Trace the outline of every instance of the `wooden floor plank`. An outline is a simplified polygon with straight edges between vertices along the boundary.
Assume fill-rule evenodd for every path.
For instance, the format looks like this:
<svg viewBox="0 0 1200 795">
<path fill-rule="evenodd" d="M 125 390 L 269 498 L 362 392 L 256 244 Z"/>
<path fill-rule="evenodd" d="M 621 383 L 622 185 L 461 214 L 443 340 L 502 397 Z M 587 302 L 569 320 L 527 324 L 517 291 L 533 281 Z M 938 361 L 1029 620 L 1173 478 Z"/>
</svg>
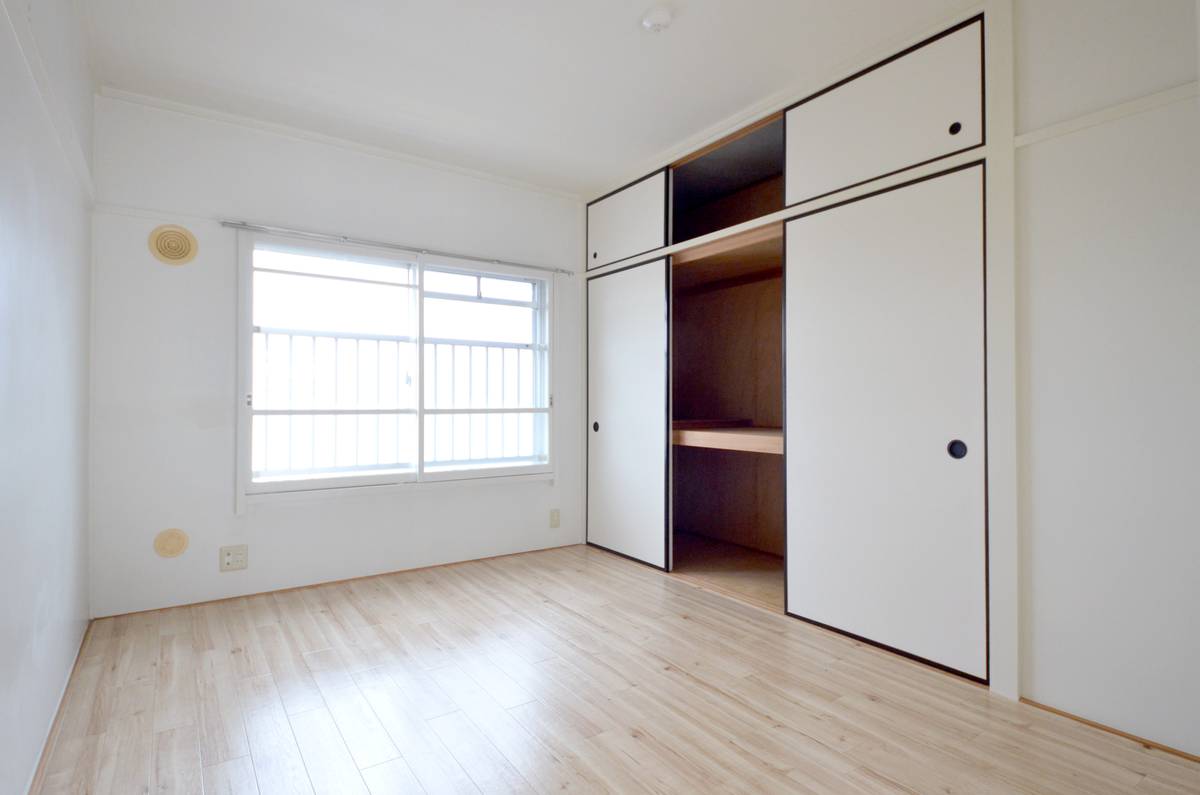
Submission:
<svg viewBox="0 0 1200 795">
<path fill-rule="evenodd" d="M 431 720 L 427 722 L 481 791 L 487 793 L 529 793 L 533 791 L 529 785 L 504 756 L 478 729 L 462 711 L 456 711 Z"/>
<path fill-rule="evenodd" d="M 291 725 L 311 782 L 316 795 L 368 795 L 367 788 L 347 747 L 329 712 L 325 709 L 317 709 L 290 716 Z"/>
<path fill-rule="evenodd" d="M 378 766 L 399 757 L 399 753 L 377 716 L 355 684 L 347 687 L 326 691 L 324 697 L 333 718 L 348 746 L 357 766 L 361 769 Z"/>
<path fill-rule="evenodd" d="M 155 772 L 154 792 L 160 795 L 203 795 L 202 772 L 198 732 L 196 726 L 190 725 L 158 732 L 156 736 L 154 768 Z"/>
<path fill-rule="evenodd" d="M 848 638 L 733 599 L 591 547 L 557 549 L 94 621 L 63 702 L 59 730 L 37 795 L 84 792 L 107 795 L 153 791 L 222 793 L 331 792 L 678 792 L 747 791 L 821 793 L 1200 793 L 1200 764 L 1044 711 L 996 697 L 980 686 Z"/>
<path fill-rule="evenodd" d="M 214 650 L 201 653 L 196 669 L 196 680 L 199 714 L 200 744 L 202 763 L 207 766 L 248 755 L 249 749 L 242 718 L 242 709 L 238 694 L 238 679 L 234 671 L 233 663 L 226 654 Z"/>
<path fill-rule="evenodd" d="M 205 795 L 258 795 L 259 791 L 251 759 L 248 755 L 204 767 L 202 773 L 202 777 Z"/>
<path fill-rule="evenodd" d="M 301 754 L 282 704 L 274 704 L 249 711 L 245 716 L 247 733 L 254 770 L 260 791 L 264 793 L 295 793 L 299 795 L 309 795 L 313 792 Z"/>
<path fill-rule="evenodd" d="M 401 759 L 395 759 L 363 770 L 362 774 L 367 784 L 371 795 L 424 795 L 425 791 L 417 780 L 406 763 Z"/>
</svg>

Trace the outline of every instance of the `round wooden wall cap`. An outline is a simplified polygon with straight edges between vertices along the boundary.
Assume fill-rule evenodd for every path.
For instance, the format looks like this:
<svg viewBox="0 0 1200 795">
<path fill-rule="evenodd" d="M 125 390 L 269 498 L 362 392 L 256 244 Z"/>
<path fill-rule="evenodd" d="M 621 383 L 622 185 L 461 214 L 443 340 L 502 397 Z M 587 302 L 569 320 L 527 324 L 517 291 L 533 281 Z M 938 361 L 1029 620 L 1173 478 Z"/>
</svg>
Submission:
<svg viewBox="0 0 1200 795">
<path fill-rule="evenodd" d="M 189 542 L 189 537 L 183 530 L 176 528 L 171 528 L 162 531 L 156 535 L 154 542 L 154 549 L 159 556 L 166 558 L 171 558 L 179 556 L 187 549 Z"/>
<path fill-rule="evenodd" d="M 182 265 L 191 261 L 196 255 L 198 248 L 197 240 L 191 232 L 183 227 L 175 225 L 162 225 L 157 227 L 150 233 L 148 243 L 150 251 L 160 261 L 169 265 Z"/>
</svg>

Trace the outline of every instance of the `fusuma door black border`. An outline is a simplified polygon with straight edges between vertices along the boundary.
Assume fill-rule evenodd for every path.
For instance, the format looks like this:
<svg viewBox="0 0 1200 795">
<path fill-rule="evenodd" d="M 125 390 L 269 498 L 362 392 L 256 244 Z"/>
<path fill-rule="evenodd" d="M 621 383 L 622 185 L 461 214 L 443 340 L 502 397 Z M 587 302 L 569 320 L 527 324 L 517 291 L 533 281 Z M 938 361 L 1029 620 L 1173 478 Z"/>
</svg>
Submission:
<svg viewBox="0 0 1200 795">
<path fill-rule="evenodd" d="M 585 297 L 585 469 L 585 544 L 664 572 L 671 571 L 671 496 L 672 492 L 671 475 L 672 437 L 671 408 L 671 352 L 672 347 L 671 330 L 671 292 L 672 260 L 670 256 L 659 256 L 637 263 L 628 265 L 586 278 Z M 591 370 L 590 365 L 590 288 L 593 281 L 660 261 L 663 262 L 665 274 L 664 283 L 665 363 L 665 397 L 664 406 L 665 424 L 664 453 L 664 525 L 663 532 L 664 564 L 660 566 L 609 548 L 591 541 L 589 537 L 590 507 L 590 440 L 592 435 L 588 432 L 591 420 L 590 401 Z"/>
<path fill-rule="evenodd" d="M 787 564 L 790 547 L 785 537 L 785 614 L 791 617 L 980 684 L 990 686 L 991 641 L 990 634 L 990 536 L 989 505 L 988 412 L 987 285 L 987 189 L 986 162 L 983 158 L 977 160 L 841 201 L 787 218 L 784 222 L 785 281 L 784 304 L 784 386 L 785 404 L 784 417 L 785 439 L 785 513 L 787 489 L 786 446 L 787 411 L 786 394 L 786 347 L 787 325 L 786 301 L 787 247 L 787 224 L 797 220 L 972 168 L 980 167 L 980 186 L 982 197 L 982 241 L 981 264 L 983 312 L 983 373 L 984 498 L 983 513 L 984 550 L 985 670 L 983 678 L 969 673 L 799 614 L 791 611 L 787 591 Z M 785 535 L 788 524 L 785 517 Z"/>
<path fill-rule="evenodd" d="M 785 144 L 784 166 L 785 172 L 785 209 L 789 209 L 907 171 L 986 146 L 986 38 L 984 12 L 975 15 L 939 32 L 787 106 L 783 109 Z M 817 98 L 972 25 L 978 22 L 980 26 L 980 142 L 945 153 L 812 196 L 806 197 L 790 203 L 786 202 L 787 149 L 786 142 L 787 116 L 790 111 Z"/>
<path fill-rule="evenodd" d="M 585 272 L 602 269 L 616 262 L 639 257 L 670 245 L 671 182 L 670 166 L 665 166 L 634 180 L 588 202 L 585 206 Z M 599 264 L 591 265 L 590 236 L 590 210 L 591 206 L 660 174 L 664 174 L 663 201 L 664 205 L 662 243 L 649 249 L 624 256 Z"/>
</svg>

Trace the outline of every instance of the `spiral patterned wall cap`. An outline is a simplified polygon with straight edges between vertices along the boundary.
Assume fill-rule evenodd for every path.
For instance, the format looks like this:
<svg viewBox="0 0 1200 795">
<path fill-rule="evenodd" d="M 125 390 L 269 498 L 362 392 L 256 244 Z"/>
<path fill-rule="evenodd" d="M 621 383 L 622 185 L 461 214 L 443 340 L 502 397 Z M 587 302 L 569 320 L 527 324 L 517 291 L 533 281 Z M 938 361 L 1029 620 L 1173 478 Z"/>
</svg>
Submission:
<svg viewBox="0 0 1200 795">
<path fill-rule="evenodd" d="M 188 263 L 195 257 L 198 250 L 198 244 L 196 239 L 190 231 L 183 227 L 175 225 L 162 225 L 155 228 L 150 234 L 148 241 L 150 252 L 160 261 L 169 265 L 182 265 Z"/>
</svg>

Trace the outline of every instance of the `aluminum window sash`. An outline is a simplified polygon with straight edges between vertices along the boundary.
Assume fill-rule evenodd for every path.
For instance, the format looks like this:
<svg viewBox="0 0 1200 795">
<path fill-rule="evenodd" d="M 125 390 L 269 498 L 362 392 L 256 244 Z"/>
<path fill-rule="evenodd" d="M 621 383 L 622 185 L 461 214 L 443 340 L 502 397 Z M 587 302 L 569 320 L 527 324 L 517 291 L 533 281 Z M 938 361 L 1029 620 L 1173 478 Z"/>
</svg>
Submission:
<svg viewBox="0 0 1200 795">
<path fill-rule="evenodd" d="M 549 407 L 529 407 L 527 408 L 455 408 L 437 409 L 429 408 L 425 409 L 424 414 L 431 415 L 493 414 L 497 415 L 510 414 L 546 414 L 550 412 Z"/>
<path fill-rule="evenodd" d="M 492 341 L 446 338 L 435 338 L 427 337 L 422 341 L 427 345 L 431 344 L 476 347 L 487 347 L 538 351 L 543 350 L 548 350 L 548 345 L 536 343 L 516 343 Z"/>
<path fill-rule="evenodd" d="M 292 329 L 280 327 L 272 327 L 252 326 L 253 333 L 298 337 L 317 337 L 337 339 L 347 339 L 369 341 L 411 343 L 418 343 L 418 337 L 409 335 L 387 335 L 321 331 L 306 329 Z"/>
<path fill-rule="evenodd" d="M 392 409 L 387 409 L 251 409 L 252 416 L 350 416 L 395 415 L 415 415 L 419 411 L 414 408 L 400 408 Z"/>
<path fill-rule="evenodd" d="M 407 283 L 401 283 L 355 277 L 333 275 L 255 266 L 253 269 L 255 273 L 271 273 L 306 278 L 311 278 L 360 283 L 410 290 L 416 290 L 418 285 Z"/>
<path fill-rule="evenodd" d="M 465 302 L 519 307 L 536 310 L 540 308 L 536 301 L 518 301 L 514 300 L 465 295 L 461 294 L 425 291 L 423 297 L 441 300 L 452 300 Z"/>
</svg>

